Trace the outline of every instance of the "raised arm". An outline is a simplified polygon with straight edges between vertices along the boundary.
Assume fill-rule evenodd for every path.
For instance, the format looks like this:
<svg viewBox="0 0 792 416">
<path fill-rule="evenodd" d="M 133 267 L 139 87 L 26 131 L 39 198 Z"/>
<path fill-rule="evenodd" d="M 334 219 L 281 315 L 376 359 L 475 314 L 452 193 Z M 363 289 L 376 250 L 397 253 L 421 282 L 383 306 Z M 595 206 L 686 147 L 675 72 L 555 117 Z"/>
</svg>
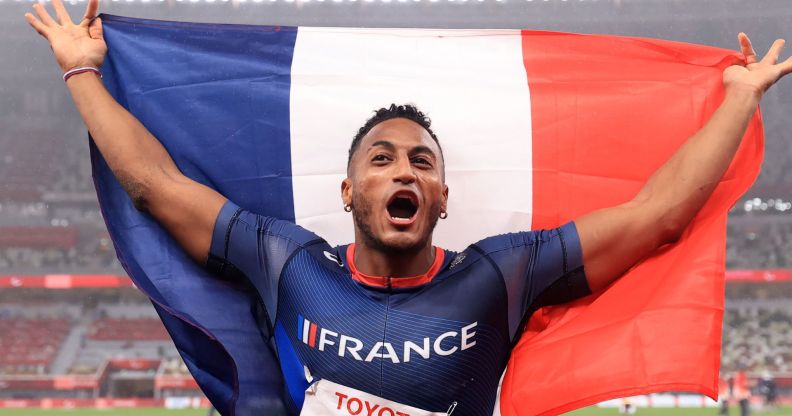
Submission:
<svg viewBox="0 0 792 416">
<path fill-rule="evenodd" d="M 223 196 L 211 189 L 184 176 L 177 167 L 163 146 L 136 118 L 117 103 L 104 87 L 98 76 L 92 72 L 85 72 L 69 77 L 67 86 L 80 113 L 97 146 L 114 174 L 139 210 L 147 212 L 160 222 L 181 245 L 191 257 L 202 264 L 206 261 L 215 220 L 225 200 Z M 60 0 L 52 0 L 59 22 L 55 21 L 40 3 L 33 6 L 39 18 L 30 13 L 25 14 L 27 21 L 37 32 L 48 40 L 58 63 L 63 72 L 82 67 L 100 67 L 108 50 L 103 38 L 101 18 L 96 17 L 99 0 L 89 0 L 85 15 L 79 24 L 74 24 Z"/>
<path fill-rule="evenodd" d="M 779 79 L 792 71 L 792 57 L 781 63 L 776 63 L 785 41 L 777 40 L 763 59 L 759 62 L 747 36 L 742 33 L 738 36 L 742 51 L 746 58 L 746 66 L 731 66 L 724 71 L 723 77 L 726 93 L 724 100 L 703 128 L 685 142 L 666 163 L 654 173 L 633 200 L 618 206 L 597 211 L 578 218 L 576 222 L 583 252 L 584 265 L 589 286 L 595 292 L 606 287 L 630 268 L 663 245 L 677 241 L 687 226 L 706 202 L 730 164 L 764 92 Z"/>
</svg>

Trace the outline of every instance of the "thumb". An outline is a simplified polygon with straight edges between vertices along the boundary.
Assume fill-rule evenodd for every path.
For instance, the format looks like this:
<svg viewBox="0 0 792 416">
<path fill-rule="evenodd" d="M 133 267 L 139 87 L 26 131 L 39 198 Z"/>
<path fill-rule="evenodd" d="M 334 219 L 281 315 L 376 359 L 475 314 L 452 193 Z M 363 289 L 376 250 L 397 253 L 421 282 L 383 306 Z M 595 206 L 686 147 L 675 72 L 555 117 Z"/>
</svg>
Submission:
<svg viewBox="0 0 792 416">
<path fill-rule="evenodd" d="M 96 17 L 96 18 L 92 20 L 90 24 L 88 29 L 89 35 L 92 39 L 103 39 L 103 33 L 102 22 L 100 17 Z"/>
</svg>

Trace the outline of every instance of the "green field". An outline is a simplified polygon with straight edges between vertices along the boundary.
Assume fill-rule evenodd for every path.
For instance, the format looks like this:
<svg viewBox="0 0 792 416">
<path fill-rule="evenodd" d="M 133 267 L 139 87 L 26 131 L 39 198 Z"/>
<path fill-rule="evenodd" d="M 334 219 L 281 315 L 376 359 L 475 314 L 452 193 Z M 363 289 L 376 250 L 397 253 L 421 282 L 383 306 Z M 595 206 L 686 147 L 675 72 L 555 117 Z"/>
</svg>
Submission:
<svg viewBox="0 0 792 416">
<path fill-rule="evenodd" d="M 179 410 L 155 409 L 124 409 L 102 410 L 79 409 L 65 410 L 5 409 L 0 409 L 0 416 L 97 416 L 101 415 L 144 416 L 204 416 L 208 411 L 201 409 Z M 636 416 L 717 416 L 717 409 L 638 409 Z M 566 414 L 573 416 L 619 416 L 617 409 L 606 409 L 591 407 Z M 753 411 L 751 415 L 782 416 L 792 416 L 792 406 L 772 411 Z M 740 411 L 734 407 L 729 414 L 738 416 Z"/>
<path fill-rule="evenodd" d="M 645 409 L 639 408 L 634 416 L 715 416 L 719 413 L 716 408 L 698 409 Z M 568 416 L 616 416 L 620 415 L 617 409 L 591 407 L 568 413 Z M 750 415 L 761 416 L 792 416 L 792 407 L 785 407 L 785 408 L 768 411 L 753 410 Z M 740 416 L 739 408 L 733 407 L 729 414 L 735 416 Z"/>
</svg>

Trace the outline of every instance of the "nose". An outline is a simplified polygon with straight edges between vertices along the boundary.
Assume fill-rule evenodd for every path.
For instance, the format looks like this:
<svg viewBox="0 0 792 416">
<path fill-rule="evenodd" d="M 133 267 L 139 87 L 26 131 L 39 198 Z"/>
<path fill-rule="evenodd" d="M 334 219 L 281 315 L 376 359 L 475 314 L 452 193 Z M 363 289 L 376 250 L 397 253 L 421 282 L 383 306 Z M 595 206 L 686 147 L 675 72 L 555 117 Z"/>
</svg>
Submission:
<svg viewBox="0 0 792 416">
<path fill-rule="evenodd" d="M 394 165 L 396 170 L 394 174 L 394 181 L 400 182 L 406 184 L 412 183 L 416 181 L 416 176 L 413 170 L 413 167 L 408 157 L 401 157 Z"/>
</svg>

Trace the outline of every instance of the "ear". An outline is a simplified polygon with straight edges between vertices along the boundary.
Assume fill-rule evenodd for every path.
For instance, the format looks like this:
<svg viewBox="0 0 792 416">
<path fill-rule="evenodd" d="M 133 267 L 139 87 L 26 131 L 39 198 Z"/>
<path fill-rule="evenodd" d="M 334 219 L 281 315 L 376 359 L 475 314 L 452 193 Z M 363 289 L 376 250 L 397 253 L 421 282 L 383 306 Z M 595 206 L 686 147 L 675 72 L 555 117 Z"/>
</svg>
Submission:
<svg viewBox="0 0 792 416">
<path fill-rule="evenodd" d="M 447 212 L 447 207 L 449 191 L 449 187 L 445 184 L 443 184 L 442 200 L 441 204 L 441 208 L 443 212 Z"/>
<path fill-rule="evenodd" d="M 341 193 L 342 201 L 343 205 L 352 205 L 352 192 L 353 188 L 351 179 L 347 177 L 342 181 L 341 186 Z"/>
</svg>

